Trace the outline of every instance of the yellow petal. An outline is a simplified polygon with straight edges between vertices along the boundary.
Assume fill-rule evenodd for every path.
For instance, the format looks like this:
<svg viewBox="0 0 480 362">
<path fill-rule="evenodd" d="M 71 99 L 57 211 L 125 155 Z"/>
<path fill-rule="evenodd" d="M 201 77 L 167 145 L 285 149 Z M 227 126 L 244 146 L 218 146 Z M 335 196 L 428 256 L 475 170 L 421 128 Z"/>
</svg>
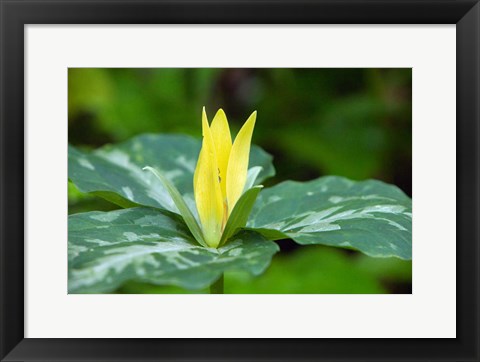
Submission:
<svg viewBox="0 0 480 362">
<path fill-rule="evenodd" d="M 244 186 L 246 181 L 248 166 L 251 140 L 256 118 L 256 110 L 247 120 L 238 133 L 232 147 L 230 154 L 227 170 L 227 190 L 228 214 L 230 214 L 233 208 L 243 192 Z"/>
<path fill-rule="evenodd" d="M 223 205 L 221 189 L 218 176 L 218 166 L 213 138 L 209 127 L 205 109 L 203 109 L 202 116 L 202 125 L 203 141 L 194 177 L 194 192 L 197 209 L 202 226 L 205 241 L 211 247 L 217 247 L 221 237 L 223 218 Z"/>
<path fill-rule="evenodd" d="M 217 159 L 218 163 L 220 182 L 223 198 L 225 201 L 226 197 L 226 183 L 227 167 L 232 146 L 232 142 L 231 137 L 229 126 L 226 116 L 223 110 L 219 109 L 216 114 L 212 122 L 210 127 L 213 138 L 215 145 Z"/>
</svg>

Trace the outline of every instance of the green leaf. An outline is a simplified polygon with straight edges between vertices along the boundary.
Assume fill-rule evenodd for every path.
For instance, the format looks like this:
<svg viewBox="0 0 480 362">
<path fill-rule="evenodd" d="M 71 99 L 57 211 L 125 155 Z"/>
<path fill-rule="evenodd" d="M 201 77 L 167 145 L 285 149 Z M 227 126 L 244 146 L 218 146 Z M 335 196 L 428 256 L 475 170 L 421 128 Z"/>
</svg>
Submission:
<svg viewBox="0 0 480 362">
<path fill-rule="evenodd" d="M 236 233 L 240 228 L 244 228 L 246 225 L 251 211 L 253 207 L 257 197 L 263 186 L 259 185 L 252 188 L 243 193 L 242 195 L 235 205 L 233 210 L 229 217 L 221 238 L 220 245 L 224 245 L 226 241 Z"/>
<path fill-rule="evenodd" d="M 153 173 L 162 183 L 164 185 L 183 218 L 184 221 L 194 237 L 202 246 L 207 247 L 207 245 L 203 238 L 203 234 L 192 212 L 188 207 L 186 203 L 175 186 L 158 171 L 151 167 L 148 166 L 143 169 L 149 171 Z"/>
<path fill-rule="evenodd" d="M 134 281 L 150 283 L 158 285 L 174 285 L 189 289 L 199 289 L 208 287 L 227 270 L 243 270 L 255 275 L 261 274 L 269 264 L 273 255 L 278 251 L 278 246 L 273 242 L 267 240 L 258 233 L 247 231 L 240 233 L 226 245 L 218 249 L 206 248 L 198 245 L 179 216 L 164 210 L 147 208 L 132 208 L 107 212 L 94 212 L 70 215 L 68 221 L 68 263 L 69 267 L 68 278 L 68 293 L 106 293 L 114 291 L 127 281 Z"/>
<path fill-rule="evenodd" d="M 171 211 L 178 212 L 163 184 L 153 174 L 142 171 L 143 167 L 150 166 L 158 170 L 177 188 L 182 195 L 193 194 L 193 175 L 201 144 L 200 140 L 184 135 L 161 135 L 145 134 L 116 145 L 108 145 L 92 152 L 84 152 L 69 145 L 69 179 L 83 192 L 90 192 L 114 202 L 123 207 L 129 207 L 140 205 L 166 209 Z M 259 183 L 274 174 L 271 156 L 258 147 L 252 145 L 249 167 L 259 166 L 263 167 L 255 182 Z M 112 194 L 118 195 L 113 198 Z"/>
<path fill-rule="evenodd" d="M 412 211 L 411 200 L 397 187 L 373 180 L 355 182 L 341 177 L 329 176 L 303 183 L 288 181 L 264 190 L 258 198 L 247 226 L 261 233 L 268 238 L 273 239 L 290 238 L 300 244 L 321 244 L 354 249 L 374 257 L 388 257 L 392 256 L 407 260 L 412 258 Z"/>
</svg>

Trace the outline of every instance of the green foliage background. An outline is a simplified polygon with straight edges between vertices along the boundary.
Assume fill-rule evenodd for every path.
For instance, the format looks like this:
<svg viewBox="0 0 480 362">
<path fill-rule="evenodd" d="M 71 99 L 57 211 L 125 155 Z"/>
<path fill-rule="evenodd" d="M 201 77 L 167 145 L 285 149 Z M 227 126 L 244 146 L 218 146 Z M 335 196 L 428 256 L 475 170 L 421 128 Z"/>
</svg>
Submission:
<svg viewBox="0 0 480 362">
<path fill-rule="evenodd" d="M 206 106 L 208 115 L 212 117 L 218 108 L 225 109 L 234 135 L 253 110 L 259 111 L 253 141 L 273 155 L 277 175 L 266 182 L 266 186 L 289 179 L 306 180 L 329 174 L 344 176 L 357 180 L 374 178 L 395 184 L 411 197 L 411 69 L 140 69 L 70 68 L 69 72 L 68 103 L 69 142 L 78 147 L 95 148 L 104 144 L 122 141 L 140 133 L 186 133 L 200 138 L 201 107 Z M 411 293 L 411 262 L 394 259 L 374 259 L 354 252 L 319 246 L 299 247 L 288 240 L 281 240 L 279 244 L 283 252 L 275 256 L 271 266 L 264 275 L 254 278 L 237 272 L 226 276 L 226 292 L 237 293 Z M 101 199 L 81 193 L 69 183 L 69 213 L 97 210 L 110 210 L 118 207 Z M 186 292 L 177 288 L 129 283 L 118 291 L 124 293 L 169 293 Z"/>
</svg>

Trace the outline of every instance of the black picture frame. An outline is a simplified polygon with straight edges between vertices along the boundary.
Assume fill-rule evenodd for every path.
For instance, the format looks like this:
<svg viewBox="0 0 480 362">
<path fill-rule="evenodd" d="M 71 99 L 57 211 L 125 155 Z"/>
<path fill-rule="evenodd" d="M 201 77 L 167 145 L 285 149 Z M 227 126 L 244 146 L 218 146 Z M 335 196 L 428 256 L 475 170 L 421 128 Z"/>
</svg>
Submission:
<svg viewBox="0 0 480 362">
<path fill-rule="evenodd" d="M 0 190 L 1 250 L 1 301 L 0 306 L 1 344 L 0 357 L 2 361 L 78 361 L 183 360 L 288 361 L 292 360 L 351 361 L 381 360 L 388 361 L 479 361 L 479 168 L 480 6 L 477 0 L 391 1 L 387 0 L 299 1 L 290 0 L 278 1 L 185 1 L 129 0 L 69 1 L 1 0 L 1 118 L 0 127 L 1 147 Z M 158 23 L 181 23 L 204 24 L 212 23 L 281 24 L 456 24 L 457 126 L 457 275 L 457 338 L 453 339 L 28 339 L 24 338 L 24 171 L 24 25 L 29 24 L 154 24 Z"/>
</svg>

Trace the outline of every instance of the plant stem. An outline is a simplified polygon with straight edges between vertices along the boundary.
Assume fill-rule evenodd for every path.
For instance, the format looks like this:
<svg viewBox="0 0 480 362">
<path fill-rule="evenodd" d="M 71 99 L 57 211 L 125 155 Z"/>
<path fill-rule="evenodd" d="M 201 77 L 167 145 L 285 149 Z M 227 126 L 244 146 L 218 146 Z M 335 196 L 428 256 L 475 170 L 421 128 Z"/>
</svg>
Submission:
<svg viewBox="0 0 480 362">
<path fill-rule="evenodd" d="M 214 283 L 211 285 L 210 290 L 210 294 L 224 294 L 224 274 L 222 274 L 220 278 Z"/>
</svg>

